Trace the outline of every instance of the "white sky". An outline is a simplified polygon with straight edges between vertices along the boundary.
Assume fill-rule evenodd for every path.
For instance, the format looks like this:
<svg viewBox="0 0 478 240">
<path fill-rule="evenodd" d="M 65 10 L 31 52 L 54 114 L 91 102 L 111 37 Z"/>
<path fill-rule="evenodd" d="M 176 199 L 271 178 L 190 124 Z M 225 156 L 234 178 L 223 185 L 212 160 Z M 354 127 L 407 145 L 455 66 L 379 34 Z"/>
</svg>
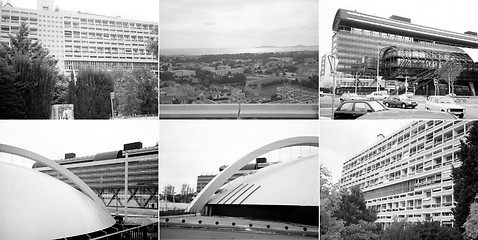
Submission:
<svg viewBox="0 0 478 240">
<path fill-rule="evenodd" d="M 358 120 L 354 121 L 334 121 L 324 120 L 320 122 L 320 150 L 319 154 L 320 164 L 323 164 L 332 174 L 333 181 L 337 183 L 341 176 L 343 163 L 350 158 L 376 143 L 378 134 L 383 134 L 387 137 L 394 132 L 412 122 L 409 120 L 372 120 L 362 121 Z"/>
<path fill-rule="evenodd" d="M 225 48 L 271 46 L 317 45 L 318 39 L 318 0 L 200 0 L 160 0 L 160 47 L 164 49 L 177 48 Z"/>
<path fill-rule="evenodd" d="M 134 20 L 140 20 L 154 22 L 159 22 L 159 0 L 137 0 L 133 1 L 119 0 L 82 0 L 78 1 L 70 0 L 54 0 L 54 6 L 59 6 L 59 10 L 79 11 L 110 16 L 116 16 L 120 15 L 122 18 Z M 17 7 L 33 9 L 37 9 L 37 0 L 10 0 L 10 2 L 13 7 Z M 7 0 L 3 0 L 3 4 L 7 3 Z"/>
<path fill-rule="evenodd" d="M 319 124 L 317 120 L 288 121 L 284 120 L 248 120 L 244 121 L 230 120 L 178 120 L 172 121 L 162 120 L 160 124 L 160 191 L 162 192 L 165 185 L 174 185 L 176 193 L 180 192 L 181 184 L 188 184 L 196 190 L 197 182 L 197 176 L 204 174 L 217 174 L 221 165 L 229 165 L 250 152 L 265 145 L 284 138 L 302 136 L 319 136 Z M 319 153 L 317 147 L 295 147 L 264 155 L 270 161 L 284 161 L 289 159 L 289 155 L 297 156 L 308 156 Z"/>
<path fill-rule="evenodd" d="M 31 120 L 26 121 L 18 120 L 2 120 L 0 123 L 0 143 L 14 146 L 28 150 L 44 156 L 53 160 L 63 159 L 65 153 L 73 152 L 78 157 L 82 156 L 95 155 L 96 153 L 105 152 L 123 149 L 123 144 L 139 141 L 143 143 L 143 147 L 148 147 L 155 146 L 159 139 L 159 125 L 158 121 L 150 120 L 82 120 L 66 121 L 48 120 L 39 121 Z M 0 153 L 0 160 L 23 165 L 23 159 L 12 158 L 10 154 Z M 28 168 L 33 163 L 27 160 L 26 165 Z"/>
<path fill-rule="evenodd" d="M 341 8 L 348 10 L 355 10 L 359 12 L 386 18 L 388 18 L 393 15 L 397 15 L 411 19 L 411 23 L 461 33 L 468 31 L 478 32 L 478 15 L 475 13 L 478 8 L 478 1 L 468 0 L 441 1 L 425 0 L 405 0 L 397 1 L 365 0 L 355 1 L 357 0 L 319 0 L 319 49 L 320 55 L 330 52 L 333 32 L 332 29 L 332 23 L 337 10 Z"/>
</svg>

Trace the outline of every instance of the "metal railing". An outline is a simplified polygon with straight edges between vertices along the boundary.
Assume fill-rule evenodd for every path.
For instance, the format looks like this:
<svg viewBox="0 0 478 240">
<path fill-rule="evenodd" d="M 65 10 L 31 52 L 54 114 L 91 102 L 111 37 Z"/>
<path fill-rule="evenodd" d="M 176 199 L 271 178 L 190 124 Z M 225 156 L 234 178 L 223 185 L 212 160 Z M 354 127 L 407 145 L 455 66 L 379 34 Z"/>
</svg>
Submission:
<svg viewBox="0 0 478 240">
<path fill-rule="evenodd" d="M 91 238 L 94 240 L 146 240 L 148 239 L 153 240 L 157 240 L 158 238 L 159 227 L 158 222 L 157 222 L 146 225 L 139 226 L 131 228 L 130 228 L 113 233 L 102 236 L 95 238 Z"/>
</svg>

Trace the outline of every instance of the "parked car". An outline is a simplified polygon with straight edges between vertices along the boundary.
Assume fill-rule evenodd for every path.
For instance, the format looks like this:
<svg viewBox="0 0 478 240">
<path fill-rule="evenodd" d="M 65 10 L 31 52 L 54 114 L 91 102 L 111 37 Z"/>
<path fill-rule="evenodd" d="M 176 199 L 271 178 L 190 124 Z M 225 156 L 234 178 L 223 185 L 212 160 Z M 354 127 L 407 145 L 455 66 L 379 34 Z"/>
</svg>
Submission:
<svg viewBox="0 0 478 240">
<path fill-rule="evenodd" d="M 361 100 L 365 100 L 366 98 L 356 95 L 358 94 L 352 93 L 343 93 L 340 98 L 341 103 L 342 102 L 346 101 Z"/>
<path fill-rule="evenodd" d="M 345 101 L 340 104 L 334 112 L 333 119 L 355 119 L 361 116 L 370 112 L 387 111 L 389 110 L 381 103 L 377 101 L 371 100 L 354 100 L 352 101 Z"/>
<path fill-rule="evenodd" d="M 374 100 L 383 100 L 388 98 L 389 96 L 387 92 L 385 91 L 376 91 L 378 92 L 373 92 L 367 95 L 366 96 L 367 99 Z"/>
<path fill-rule="evenodd" d="M 399 107 L 404 108 L 404 109 L 409 107 L 414 108 L 418 105 L 418 103 L 410 98 L 406 96 L 402 95 L 398 96 L 392 96 L 388 98 L 383 101 L 383 104 L 388 107 Z"/>
<path fill-rule="evenodd" d="M 324 97 L 325 95 L 323 91 L 319 91 L 319 95 L 320 97 Z"/>
<path fill-rule="evenodd" d="M 466 108 L 455 103 L 454 99 L 452 97 L 448 96 L 429 96 L 427 99 L 425 106 L 425 109 L 435 111 L 448 112 L 453 114 L 459 117 L 459 118 L 463 118 L 465 114 L 466 110 Z"/>
<path fill-rule="evenodd" d="M 406 92 L 400 95 L 410 97 L 414 96 L 414 93 L 413 92 Z"/>
</svg>

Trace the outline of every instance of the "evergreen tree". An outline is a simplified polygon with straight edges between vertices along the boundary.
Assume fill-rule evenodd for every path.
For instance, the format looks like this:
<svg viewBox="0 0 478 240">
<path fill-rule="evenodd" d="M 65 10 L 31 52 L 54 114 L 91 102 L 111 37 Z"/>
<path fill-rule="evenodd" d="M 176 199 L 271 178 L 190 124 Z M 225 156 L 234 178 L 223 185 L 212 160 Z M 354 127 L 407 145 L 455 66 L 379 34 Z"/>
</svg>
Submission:
<svg viewBox="0 0 478 240">
<path fill-rule="evenodd" d="M 471 204 L 470 209 L 470 213 L 468 217 L 467 216 L 467 220 L 464 224 L 463 227 L 465 230 L 463 234 L 465 239 L 478 239 L 478 202 L 477 204 L 476 202 Z"/>
<path fill-rule="evenodd" d="M 478 168 L 478 145 L 478 122 L 474 121 L 473 124 L 465 141 L 461 141 L 461 148 L 459 161 L 461 162 L 461 166 L 452 169 L 452 176 L 454 184 L 454 198 L 457 203 L 456 207 L 452 208 L 455 221 L 455 227 L 460 228 L 460 231 L 463 232 L 463 225 L 466 221 L 467 218 L 470 213 L 470 204 L 473 202 L 478 191 Z"/>
<path fill-rule="evenodd" d="M 55 66 L 57 61 L 49 55 L 47 50 L 43 48 L 38 41 L 33 41 L 29 36 L 30 31 L 26 23 L 22 23 L 18 33 L 14 36 L 10 36 L 10 44 L 1 43 L 0 48 L 0 66 L 2 78 L 0 87 L 2 91 L 3 98 L 11 99 L 0 102 L 0 110 L 1 108 L 0 118 L 23 118 L 34 119 L 49 118 L 51 109 L 51 104 L 53 96 L 53 88 L 55 84 L 58 72 Z"/>
<path fill-rule="evenodd" d="M 339 207 L 335 213 L 334 216 L 338 219 L 344 220 L 346 226 L 353 224 L 358 224 L 360 219 L 369 222 L 375 222 L 377 213 L 372 209 L 367 209 L 363 194 L 358 185 L 351 188 L 350 193 L 343 193 L 341 201 Z"/>
<path fill-rule="evenodd" d="M 114 81 L 112 76 L 108 72 L 87 68 L 79 71 L 76 83 L 76 85 L 70 81 L 70 84 L 74 84 L 74 87 L 70 85 L 70 89 L 73 89 L 75 101 L 75 119 L 107 119 L 111 117 L 111 112 L 110 93 L 114 91 Z"/>
</svg>

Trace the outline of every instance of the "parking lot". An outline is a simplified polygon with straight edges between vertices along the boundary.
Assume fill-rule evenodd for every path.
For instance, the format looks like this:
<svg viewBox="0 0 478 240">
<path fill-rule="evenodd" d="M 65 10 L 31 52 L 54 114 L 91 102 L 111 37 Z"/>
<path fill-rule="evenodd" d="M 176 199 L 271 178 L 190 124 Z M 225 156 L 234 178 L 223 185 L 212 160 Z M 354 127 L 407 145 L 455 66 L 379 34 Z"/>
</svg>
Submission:
<svg viewBox="0 0 478 240">
<path fill-rule="evenodd" d="M 464 97 L 462 98 L 458 97 L 458 104 L 466 108 L 466 113 L 464 119 L 478 119 L 478 97 Z M 332 107 L 332 94 L 324 94 L 326 95 L 320 98 L 320 107 L 319 112 L 321 119 L 331 119 Z M 414 109 L 389 108 L 392 111 L 410 111 L 425 110 L 425 104 L 426 100 L 425 96 L 414 96 L 411 98 L 418 102 L 418 106 Z M 340 103 L 339 96 L 335 96 L 334 109 L 336 109 Z"/>
</svg>

